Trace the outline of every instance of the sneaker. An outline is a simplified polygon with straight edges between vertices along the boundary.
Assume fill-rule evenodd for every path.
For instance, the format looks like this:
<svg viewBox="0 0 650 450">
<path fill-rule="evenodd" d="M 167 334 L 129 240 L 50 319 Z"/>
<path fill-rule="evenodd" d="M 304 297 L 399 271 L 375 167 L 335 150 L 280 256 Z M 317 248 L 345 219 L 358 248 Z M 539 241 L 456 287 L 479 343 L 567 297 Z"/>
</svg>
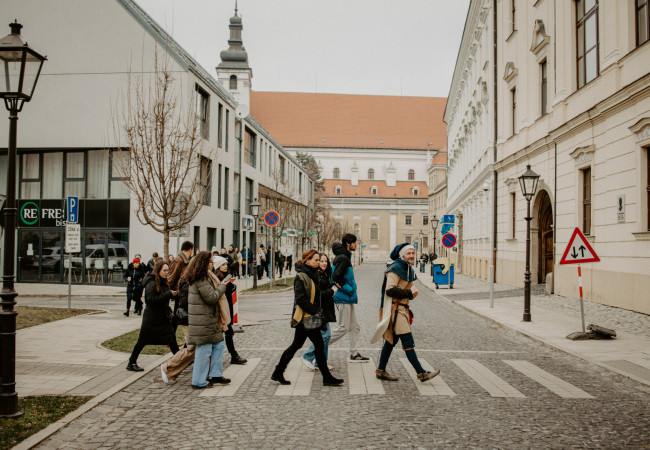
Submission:
<svg viewBox="0 0 650 450">
<path fill-rule="evenodd" d="M 358 353 L 354 354 L 356 355 L 351 355 L 349 358 L 349 362 L 352 362 L 365 363 L 369 361 L 369 358 L 363 356 Z"/>
<path fill-rule="evenodd" d="M 441 370 L 436 370 L 433 372 L 426 372 L 418 374 L 417 377 L 421 382 L 425 382 L 433 378 L 439 374 Z"/>
<path fill-rule="evenodd" d="M 308 360 L 302 356 L 301 355 L 301 360 L 308 370 L 313 372 L 317 369 L 316 368 L 313 362 Z"/>
<path fill-rule="evenodd" d="M 328 364 L 328 368 L 330 371 L 334 369 L 334 367 L 332 365 Z M 317 369 L 318 369 L 318 364 L 316 363 L 314 363 L 314 368 Z"/>
<path fill-rule="evenodd" d="M 169 380 L 164 367 L 165 366 L 164 364 L 160 366 L 162 379 L 165 384 L 173 384 L 174 382 Z"/>
<path fill-rule="evenodd" d="M 378 379 L 390 381 L 398 381 L 398 377 L 393 376 L 389 374 L 385 371 L 384 370 L 376 369 L 376 378 Z"/>
</svg>

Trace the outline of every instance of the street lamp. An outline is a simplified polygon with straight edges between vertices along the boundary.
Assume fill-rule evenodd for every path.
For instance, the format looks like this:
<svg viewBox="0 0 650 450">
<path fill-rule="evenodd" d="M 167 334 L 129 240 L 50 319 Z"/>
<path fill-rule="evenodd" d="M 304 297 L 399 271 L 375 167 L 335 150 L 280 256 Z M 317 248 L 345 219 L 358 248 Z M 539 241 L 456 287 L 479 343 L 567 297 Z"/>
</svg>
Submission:
<svg viewBox="0 0 650 450">
<path fill-rule="evenodd" d="M 320 253 L 320 234 L 322 230 L 322 224 L 319 222 L 316 223 L 317 239 L 318 250 Z"/>
<path fill-rule="evenodd" d="M 527 222 L 526 247 L 526 265 L 525 272 L 524 295 L 524 308 L 523 321 L 527 322 L 531 322 L 530 301 L 530 223 L 532 219 L 530 209 L 530 203 L 536 191 L 539 179 L 539 175 L 532 171 L 530 165 L 527 165 L 527 169 L 525 173 L 518 177 L 522 193 L 527 201 L 527 217 L 525 218 Z"/>
<path fill-rule="evenodd" d="M 0 294 L 2 309 L 0 316 L 0 334 L 2 346 L 2 383 L 0 397 L 0 417 L 20 417 L 24 412 L 18 409 L 18 398 L 15 388 L 15 363 L 16 313 L 13 309 L 17 295 L 14 284 L 16 203 L 17 120 L 24 103 L 31 100 L 43 63 L 47 58 L 30 49 L 20 36 L 21 24 L 15 22 L 9 25 L 12 32 L 0 40 L 0 94 L 10 115 L 9 140 L 7 166 L 7 182 L 6 199 L 4 211 L 5 228 L 3 286 Z"/>
<path fill-rule="evenodd" d="M 423 238 L 424 234 L 422 230 L 420 230 L 419 233 L 419 251 L 421 256 L 424 252 L 423 242 Z"/>
<path fill-rule="evenodd" d="M 253 216 L 254 220 L 255 233 L 253 235 L 252 251 L 255 252 L 252 256 L 253 274 L 253 290 L 257 289 L 257 283 L 258 279 L 257 274 L 257 236 L 257 221 L 259 214 L 261 204 L 255 199 L 250 205 L 250 214 Z"/>
<path fill-rule="evenodd" d="M 437 259 L 436 246 L 436 234 L 439 223 L 439 220 L 435 214 L 434 215 L 430 222 L 433 230 L 433 254 L 432 252 L 433 257 L 431 261 L 430 260 L 431 266 L 431 274 L 433 277 L 433 260 Z"/>
</svg>

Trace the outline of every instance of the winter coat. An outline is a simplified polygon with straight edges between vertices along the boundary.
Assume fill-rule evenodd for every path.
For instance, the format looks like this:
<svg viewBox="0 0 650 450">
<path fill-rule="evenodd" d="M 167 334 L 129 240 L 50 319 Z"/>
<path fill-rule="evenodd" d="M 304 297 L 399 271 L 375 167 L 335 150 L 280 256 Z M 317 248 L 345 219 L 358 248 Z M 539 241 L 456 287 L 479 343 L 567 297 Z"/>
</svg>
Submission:
<svg viewBox="0 0 650 450">
<path fill-rule="evenodd" d="M 294 302 L 292 314 L 294 318 L 298 306 L 300 307 L 305 315 L 313 315 L 319 311 L 320 285 L 320 278 L 317 269 L 312 268 L 304 264 L 296 264 L 296 270 L 297 274 L 294 280 Z M 311 283 L 307 287 L 299 274 L 306 274 L 313 282 L 313 286 L 315 290 L 314 295 L 314 300 L 313 305 L 310 301 L 311 295 Z"/>
<path fill-rule="evenodd" d="M 333 298 L 335 303 L 357 304 L 358 300 L 357 291 L 357 286 L 355 281 L 353 269 L 351 263 L 351 254 L 342 243 L 336 243 L 332 245 L 332 250 L 335 256 L 333 263 L 332 281 L 340 286 Z"/>
<path fill-rule="evenodd" d="M 212 344 L 220 342 L 224 339 L 222 330 L 219 324 L 219 311 L 218 302 L 225 292 L 227 286 L 223 285 L 219 285 L 215 288 L 209 278 L 205 278 L 189 285 L 188 308 L 189 316 L 188 320 L 189 330 L 189 335 L 188 344 L 197 345 Z"/>
<path fill-rule="evenodd" d="M 233 296 L 237 289 L 236 283 L 230 283 L 226 285 L 225 295 L 226 294 L 227 303 L 230 316 L 229 324 L 232 325 L 233 323 L 234 312 L 233 307 Z M 223 274 L 223 272 L 217 271 L 217 276 L 220 281 L 222 281 L 227 277 L 231 276 L 228 274 Z"/>
<path fill-rule="evenodd" d="M 181 279 L 179 286 L 179 295 L 178 304 L 177 308 L 182 308 L 186 311 L 188 311 L 188 303 L 189 287 L 189 283 L 185 279 Z M 188 316 L 184 320 L 177 319 L 178 324 L 188 326 Z M 176 312 L 174 309 L 174 315 Z"/>
<path fill-rule="evenodd" d="M 185 269 L 189 264 L 189 260 L 182 251 L 176 256 L 176 257 L 170 268 L 168 278 L 168 282 L 171 289 L 174 290 L 178 289 L 180 279 Z"/>
<path fill-rule="evenodd" d="M 327 274 L 331 271 L 322 272 L 324 271 L 318 271 L 319 279 L 320 296 L 321 306 L 323 310 L 324 317 L 326 322 L 336 322 L 336 315 L 333 297 L 334 296 L 333 285 L 330 275 Z"/>
<path fill-rule="evenodd" d="M 152 274 L 147 274 L 143 281 L 145 292 L 145 302 L 146 306 L 143 313 L 139 340 L 146 344 L 157 345 L 167 345 L 175 341 L 175 334 L 172 324 L 172 311 L 169 304 L 173 297 L 165 279 L 161 278 L 160 283 L 160 291 L 156 290 L 155 276 Z"/>
<path fill-rule="evenodd" d="M 127 294 L 133 294 L 140 295 L 143 289 L 143 284 L 142 284 L 144 277 L 146 274 L 146 269 L 141 263 L 137 270 L 131 262 L 127 268 L 124 274 L 124 281 L 127 282 Z M 131 281 L 127 281 L 130 276 Z"/>
</svg>

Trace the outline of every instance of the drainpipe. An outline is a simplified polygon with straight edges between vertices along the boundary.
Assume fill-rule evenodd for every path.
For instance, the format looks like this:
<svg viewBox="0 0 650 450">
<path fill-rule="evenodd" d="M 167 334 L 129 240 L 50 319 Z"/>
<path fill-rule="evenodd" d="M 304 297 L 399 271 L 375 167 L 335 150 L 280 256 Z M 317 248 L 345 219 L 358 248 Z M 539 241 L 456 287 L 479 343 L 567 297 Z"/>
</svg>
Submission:
<svg viewBox="0 0 650 450">
<path fill-rule="evenodd" d="M 493 89 L 494 103 L 493 107 L 494 125 L 493 160 L 493 168 L 496 164 L 497 158 L 498 115 L 497 112 L 498 99 L 497 86 L 497 0 L 493 0 L 493 79 Z M 493 171 L 493 191 L 492 206 L 493 210 L 492 231 L 492 252 L 490 272 L 490 307 L 493 308 L 494 296 L 494 284 L 496 277 L 497 238 L 497 175 L 497 171 L 495 167 Z"/>
<path fill-rule="evenodd" d="M 555 280 L 556 276 L 555 265 L 555 255 L 557 234 L 556 230 L 557 230 L 557 172 L 557 142 L 554 142 L 554 198 L 553 215 L 554 213 L 553 222 L 553 269 L 554 267 L 551 286 L 551 293 L 554 294 Z"/>
</svg>

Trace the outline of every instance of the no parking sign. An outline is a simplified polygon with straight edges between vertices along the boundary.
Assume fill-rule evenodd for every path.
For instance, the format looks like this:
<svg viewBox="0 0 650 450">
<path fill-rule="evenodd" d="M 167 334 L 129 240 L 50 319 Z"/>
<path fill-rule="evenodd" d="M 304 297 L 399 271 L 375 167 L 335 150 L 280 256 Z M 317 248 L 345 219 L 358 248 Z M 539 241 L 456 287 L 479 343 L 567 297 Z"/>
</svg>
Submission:
<svg viewBox="0 0 650 450">
<path fill-rule="evenodd" d="M 271 210 L 266 213 L 264 217 L 264 221 L 266 225 L 272 227 L 276 226 L 279 222 L 279 214 L 275 211 Z"/>
<path fill-rule="evenodd" d="M 442 241 L 443 245 L 447 248 L 451 248 L 455 246 L 456 245 L 456 241 L 457 239 L 455 235 L 450 233 L 446 233 L 442 238 Z"/>
</svg>

